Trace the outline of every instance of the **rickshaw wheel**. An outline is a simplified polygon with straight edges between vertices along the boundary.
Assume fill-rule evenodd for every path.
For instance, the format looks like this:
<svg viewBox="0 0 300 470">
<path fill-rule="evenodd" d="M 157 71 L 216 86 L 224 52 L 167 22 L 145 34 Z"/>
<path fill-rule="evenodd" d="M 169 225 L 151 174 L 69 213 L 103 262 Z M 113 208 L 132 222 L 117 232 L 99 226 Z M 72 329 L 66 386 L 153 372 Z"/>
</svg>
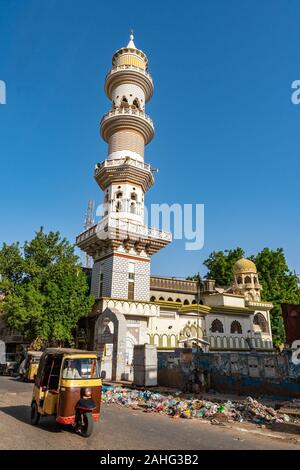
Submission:
<svg viewBox="0 0 300 470">
<path fill-rule="evenodd" d="M 40 413 L 38 412 L 38 408 L 36 402 L 33 402 L 31 406 L 31 415 L 30 420 L 32 425 L 37 425 L 39 421 L 40 417 Z"/>
<path fill-rule="evenodd" d="M 80 432 L 83 437 L 88 437 L 92 434 L 93 428 L 93 418 L 91 413 L 89 412 L 87 413 L 83 413 L 82 418 L 82 423 L 80 426 Z"/>
</svg>

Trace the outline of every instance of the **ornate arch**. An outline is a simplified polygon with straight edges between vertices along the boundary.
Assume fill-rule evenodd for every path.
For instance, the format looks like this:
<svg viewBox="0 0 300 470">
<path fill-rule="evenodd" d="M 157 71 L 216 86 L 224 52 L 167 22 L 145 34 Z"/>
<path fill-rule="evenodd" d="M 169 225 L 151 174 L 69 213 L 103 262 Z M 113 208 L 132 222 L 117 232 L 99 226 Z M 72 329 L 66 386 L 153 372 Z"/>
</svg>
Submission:
<svg viewBox="0 0 300 470">
<path fill-rule="evenodd" d="M 262 313 L 259 312 L 255 314 L 253 320 L 253 324 L 259 327 L 262 333 L 269 333 L 269 330 L 267 321 Z"/>
<path fill-rule="evenodd" d="M 94 349 L 102 352 L 106 344 L 113 344 L 112 365 L 112 380 L 121 380 L 122 375 L 125 371 L 126 343 L 126 321 L 124 315 L 116 309 L 112 308 L 106 308 L 103 313 L 99 315 L 95 325 Z"/>
<path fill-rule="evenodd" d="M 214 333 L 224 333 L 224 329 L 223 324 L 219 319 L 214 319 L 211 325 L 211 332 Z"/>
<path fill-rule="evenodd" d="M 242 334 L 242 327 L 240 323 L 236 320 L 235 320 L 231 323 L 230 332 L 232 334 Z"/>
</svg>

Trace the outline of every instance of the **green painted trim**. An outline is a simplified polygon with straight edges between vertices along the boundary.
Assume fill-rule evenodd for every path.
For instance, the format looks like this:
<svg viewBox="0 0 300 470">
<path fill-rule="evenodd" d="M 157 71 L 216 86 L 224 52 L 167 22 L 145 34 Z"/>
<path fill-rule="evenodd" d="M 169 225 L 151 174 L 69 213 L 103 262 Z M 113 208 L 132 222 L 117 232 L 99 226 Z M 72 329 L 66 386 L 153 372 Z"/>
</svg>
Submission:
<svg viewBox="0 0 300 470">
<path fill-rule="evenodd" d="M 179 311 L 181 313 L 191 313 L 193 312 L 198 313 L 202 313 L 206 314 L 211 313 L 211 311 L 212 307 L 204 305 L 196 304 L 191 304 L 189 305 L 182 305 L 182 306 Z"/>
<path fill-rule="evenodd" d="M 253 310 L 246 307 L 245 308 L 241 307 L 223 306 L 215 306 L 211 308 L 211 313 L 214 314 L 226 314 L 226 313 L 230 314 L 245 315 L 249 315 L 253 314 L 255 310 L 253 308 Z"/>
<path fill-rule="evenodd" d="M 95 300 L 100 301 L 104 301 L 102 300 L 111 301 L 109 300 L 114 301 L 126 302 L 134 304 L 142 304 L 157 305 L 157 302 L 144 301 L 140 300 L 131 300 L 123 298 L 114 298 L 106 297 L 102 297 Z"/>
<path fill-rule="evenodd" d="M 172 308 L 174 309 L 174 307 L 177 308 L 181 308 L 179 307 L 183 304 L 182 303 L 173 301 L 162 301 L 157 300 L 157 301 L 151 303 L 153 303 L 160 306 Z"/>
</svg>

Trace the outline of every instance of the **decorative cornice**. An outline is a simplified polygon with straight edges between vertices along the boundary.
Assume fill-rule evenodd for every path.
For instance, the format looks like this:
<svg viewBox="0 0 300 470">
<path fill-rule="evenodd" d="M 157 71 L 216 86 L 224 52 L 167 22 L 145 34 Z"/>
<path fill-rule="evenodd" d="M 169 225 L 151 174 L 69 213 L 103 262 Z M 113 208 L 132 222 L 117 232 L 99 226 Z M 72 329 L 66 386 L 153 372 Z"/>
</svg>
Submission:
<svg viewBox="0 0 300 470">
<path fill-rule="evenodd" d="M 154 183 L 154 179 L 150 165 L 143 164 L 129 157 L 116 160 L 106 160 L 100 164 L 97 165 L 94 174 L 95 179 L 102 190 L 104 190 L 113 183 L 120 183 L 129 182 L 135 185 L 141 186 L 144 192 L 148 191 Z"/>
<path fill-rule="evenodd" d="M 141 316 L 148 317 L 155 317 L 159 316 L 160 310 L 159 306 L 152 302 L 145 301 L 131 300 L 119 298 L 102 297 L 95 302 L 93 309 L 90 315 L 92 317 L 98 316 L 107 308 L 115 308 L 121 312 L 125 315 Z"/>
<path fill-rule="evenodd" d="M 100 123 L 100 133 L 103 139 L 108 143 L 109 139 L 114 133 L 123 129 L 130 129 L 140 133 L 143 137 L 146 145 L 152 140 L 154 133 L 154 127 L 152 119 L 142 111 L 136 109 L 128 108 L 117 108 L 110 111 L 104 115 Z"/>
<path fill-rule="evenodd" d="M 248 306 L 255 310 L 270 310 L 273 308 L 273 304 L 271 302 L 263 301 L 246 301 L 247 306 Z"/>
<path fill-rule="evenodd" d="M 129 83 L 134 84 L 141 87 L 145 94 L 145 98 L 146 102 L 152 97 L 153 91 L 153 81 L 151 75 L 147 71 L 133 65 L 123 65 L 114 67 L 110 70 L 106 76 L 105 83 L 105 91 L 109 99 L 112 99 L 112 92 L 114 88 L 125 83 Z"/>
<path fill-rule="evenodd" d="M 156 304 L 163 308 L 176 310 L 178 314 L 188 314 L 192 313 L 201 314 L 227 315 L 225 314 L 236 315 L 243 315 L 248 316 L 254 313 L 254 310 L 249 308 L 236 307 L 226 306 L 208 306 L 200 304 L 194 304 L 184 305 L 178 302 L 165 301 L 161 301 L 157 300 L 159 301 L 155 301 Z"/>
</svg>

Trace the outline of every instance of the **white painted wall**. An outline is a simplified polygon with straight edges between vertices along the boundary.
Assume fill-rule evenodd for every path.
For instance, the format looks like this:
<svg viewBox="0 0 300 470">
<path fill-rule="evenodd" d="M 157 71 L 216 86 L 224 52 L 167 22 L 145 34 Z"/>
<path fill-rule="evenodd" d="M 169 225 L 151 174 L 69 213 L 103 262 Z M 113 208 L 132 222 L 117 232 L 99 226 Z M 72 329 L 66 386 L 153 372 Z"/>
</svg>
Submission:
<svg viewBox="0 0 300 470">
<path fill-rule="evenodd" d="M 121 84 L 116 87 L 112 92 L 112 101 L 114 101 L 115 105 L 116 106 L 120 106 L 123 96 L 125 96 L 127 100 L 129 105 L 132 105 L 133 102 L 136 97 L 139 100 L 140 106 L 143 110 L 144 109 L 145 103 L 145 96 L 144 92 L 142 88 L 134 84 L 128 83 L 124 83 L 126 84 Z"/>
<path fill-rule="evenodd" d="M 231 295 L 227 295 L 222 293 L 223 294 L 217 294 L 205 295 L 204 298 L 204 304 L 210 306 L 227 306 L 240 307 L 244 308 L 245 306 L 245 301 L 244 297 L 239 297 Z"/>
<path fill-rule="evenodd" d="M 104 212 L 107 211 L 109 216 L 112 214 L 115 219 L 127 220 L 136 222 L 140 224 L 144 224 L 144 193 L 141 187 L 133 185 L 129 183 L 113 184 L 104 192 L 103 202 L 104 204 Z M 136 195 L 136 201 L 133 201 L 131 198 L 132 193 Z M 133 204 L 136 212 L 134 213 L 131 212 L 131 204 Z M 121 210 L 118 212 L 116 211 L 118 202 L 120 204 Z M 122 197 L 117 198 L 118 193 L 122 193 Z"/>
</svg>

